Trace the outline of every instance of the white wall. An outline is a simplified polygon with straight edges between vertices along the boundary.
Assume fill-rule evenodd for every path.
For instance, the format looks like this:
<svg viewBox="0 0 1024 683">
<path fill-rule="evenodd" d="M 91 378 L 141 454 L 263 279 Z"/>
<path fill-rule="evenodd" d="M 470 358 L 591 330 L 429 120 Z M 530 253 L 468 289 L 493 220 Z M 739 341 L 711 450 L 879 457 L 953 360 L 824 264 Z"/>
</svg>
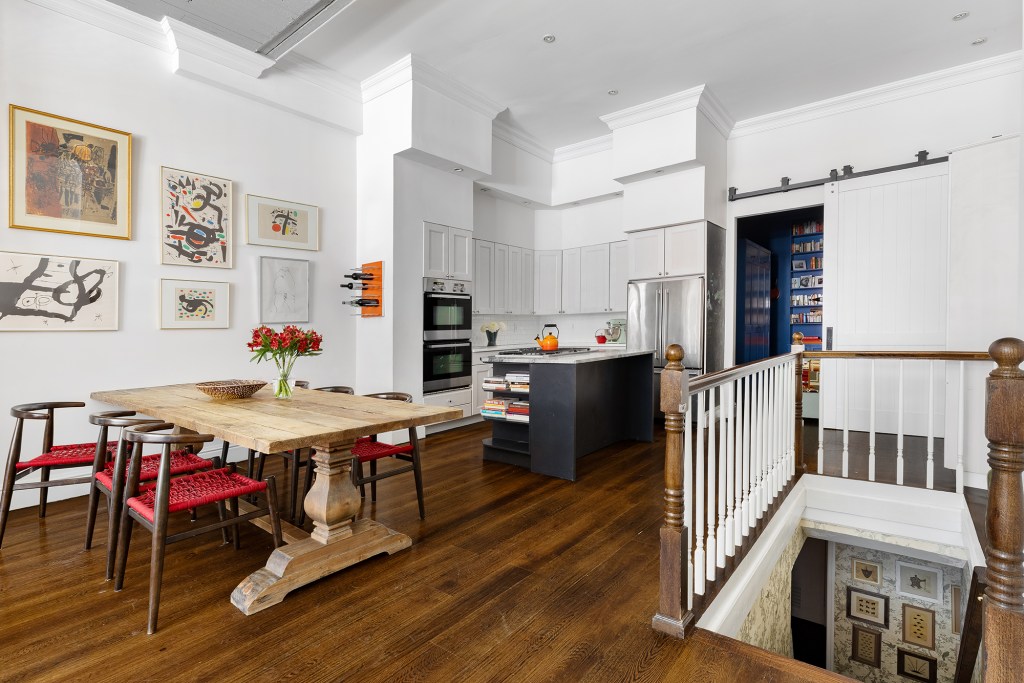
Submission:
<svg viewBox="0 0 1024 683">
<path fill-rule="evenodd" d="M 530 249 L 534 249 L 535 210 L 529 206 L 499 198 L 487 193 L 476 191 L 473 197 L 473 224 L 474 238 L 496 242 Z"/>
<path fill-rule="evenodd" d="M 311 315 L 309 325 L 324 333 L 325 354 L 297 362 L 295 376 L 318 385 L 351 383 L 355 373 L 354 324 L 339 305 L 340 267 L 351 265 L 355 255 L 355 140 L 349 134 L 171 73 L 168 54 L 28 3 L 8 1 L 0 4 L 0 100 L 134 133 L 131 242 L 0 228 L 0 250 L 113 259 L 120 262 L 120 330 L 115 332 L 3 333 L 0 338 L 4 382 L 0 383 L 0 442 L 8 443 L 14 423 L 5 413 L 11 405 L 35 401 L 86 400 L 91 391 L 238 377 L 270 378 L 273 366 L 252 366 L 244 345 L 257 321 L 257 264 L 260 254 L 311 260 Z M 219 269 L 159 265 L 160 196 L 158 190 L 161 164 L 218 175 L 234 180 L 234 269 Z M 247 246 L 244 237 L 244 194 L 256 193 L 320 206 L 320 250 L 315 252 Z M 159 278 L 199 279 L 231 282 L 231 327 L 225 330 L 159 330 L 158 315 Z M 97 431 L 87 423 L 87 412 L 112 408 L 89 401 L 86 409 L 61 411 L 56 435 L 62 442 L 93 441 Z M 83 493 L 85 487 L 65 487 L 52 490 L 51 500 Z M 15 506 L 33 503 L 37 496 L 30 491 L 16 495 Z M 30 426 L 27 453 L 39 442 L 36 425 Z M 0 140 L 7 149 L 8 128 L 3 125 Z M 8 182 L 2 180 L 0 190 L 6 205 Z"/>
<path fill-rule="evenodd" d="M 623 200 L 620 196 L 602 201 L 563 209 L 561 213 L 561 248 L 565 249 L 624 240 L 627 236 L 623 230 Z"/>
<path fill-rule="evenodd" d="M 492 167 L 491 174 L 486 181 L 487 185 L 494 188 L 534 202 L 545 204 L 552 204 L 552 163 L 496 137 L 491 137 L 491 159 Z"/>
<path fill-rule="evenodd" d="M 613 179 L 612 162 L 612 150 L 608 148 L 597 152 L 555 162 L 552 167 L 551 194 L 551 205 L 559 205 L 605 195 L 610 195 L 622 191 L 622 185 Z"/>
</svg>

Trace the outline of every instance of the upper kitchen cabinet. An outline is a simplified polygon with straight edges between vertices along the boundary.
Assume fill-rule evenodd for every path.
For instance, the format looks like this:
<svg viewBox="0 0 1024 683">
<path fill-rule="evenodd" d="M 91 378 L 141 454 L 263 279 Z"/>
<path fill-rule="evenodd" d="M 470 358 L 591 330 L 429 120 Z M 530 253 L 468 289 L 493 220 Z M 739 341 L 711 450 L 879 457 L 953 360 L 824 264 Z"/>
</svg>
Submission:
<svg viewBox="0 0 1024 683">
<path fill-rule="evenodd" d="M 563 252 L 559 250 L 544 250 L 535 252 L 535 301 L 534 313 L 539 314 L 559 313 L 561 309 L 562 291 L 562 260 Z"/>
<path fill-rule="evenodd" d="M 473 240 L 474 248 L 473 262 L 474 266 L 473 281 L 474 286 L 472 306 L 473 313 L 494 313 L 493 285 L 494 243 L 483 240 Z"/>
<path fill-rule="evenodd" d="M 524 314 L 523 299 L 524 282 L 523 273 L 523 251 L 522 247 L 509 246 L 507 259 L 508 265 L 508 274 L 507 309 L 510 314 Z"/>
<path fill-rule="evenodd" d="M 632 280 L 676 276 L 699 275 L 705 272 L 707 237 L 708 229 L 721 230 L 721 228 L 705 221 L 698 222 L 628 233 L 628 278 Z"/>
<path fill-rule="evenodd" d="M 492 282 L 493 307 L 491 312 L 507 314 L 511 312 L 508 301 L 509 283 L 509 245 L 494 242 Z"/>
<path fill-rule="evenodd" d="M 627 295 L 629 275 L 628 268 L 628 241 L 622 241 L 609 243 L 609 311 L 625 311 L 627 307 Z"/>
<path fill-rule="evenodd" d="M 470 280 L 472 276 L 472 231 L 426 222 L 425 221 L 424 250 L 424 277 Z"/>
<path fill-rule="evenodd" d="M 581 312 L 581 248 L 562 250 L 562 268 L 561 272 L 562 280 L 560 313 L 568 314 Z"/>
<path fill-rule="evenodd" d="M 523 260 L 522 275 L 523 283 L 522 310 L 518 312 L 524 314 L 530 314 L 534 313 L 535 299 L 535 252 L 531 249 L 523 249 Z"/>
<path fill-rule="evenodd" d="M 638 232 L 629 234 L 627 239 L 628 247 L 628 274 L 630 279 L 643 279 L 664 276 L 664 230 L 658 229 Z"/>
<path fill-rule="evenodd" d="M 601 312 L 606 312 L 610 310 L 609 298 L 610 294 L 609 284 L 610 280 L 610 245 L 606 243 L 584 247 L 580 248 L 580 276 L 578 280 L 579 300 L 579 310 L 584 313 Z"/>
</svg>

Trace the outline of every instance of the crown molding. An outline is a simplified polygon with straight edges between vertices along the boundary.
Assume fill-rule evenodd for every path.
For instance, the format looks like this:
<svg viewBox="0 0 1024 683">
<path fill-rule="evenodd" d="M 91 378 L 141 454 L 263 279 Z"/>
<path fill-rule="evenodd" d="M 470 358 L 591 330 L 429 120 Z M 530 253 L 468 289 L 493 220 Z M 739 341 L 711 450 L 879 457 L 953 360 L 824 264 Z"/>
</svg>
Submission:
<svg viewBox="0 0 1024 683">
<path fill-rule="evenodd" d="M 30 3 L 111 32 L 164 52 L 169 52 L 167 39 L 159 22 L 104 0 L 25 0 Z"/>
<path fill-rule="evenodd" d="M 730 137 L 740 137 L 823 118 L 859 109 L 878 105 L 1018 72 L 1021 70 L 1021 50 L 889 83 L 788 109 L 743 120 L 736 123 Z"/>
<path fill-rule="evenodd" d="M 505 121 L 495 119 L 492 123 L 492 136 L 519 149 L 535 156 L 549 163 L 553 162 L 553 152 L 542 144 L 539 140 L 520 128 Z"/>
<path fill-rule="evenodd" d="M 471 109 L 492 119 L 508 107 L 501 105 L 428 64 L 415 55 L 409 54 L 377 73 L 361 81 L 362 101 L 366 103 L 410 81 L 426 86 Z"/>
<path fill-rule="evenodd" d="M 698 110 L 702 112 L 712 124 L 724 137 L 728 138 L 735 124 L 735 120 L 731 116 L 717 97 L 709 87 L 705 86 L 697 105 Z"/>
<path fill-rule="evenodd" d="M 553 161 L 556 163 L 582 157 L 612 149 L 612 135 L 608 134 L 603 136 L 582 141 L 554 149 Z"/>
<path fill-rule="evenodd" d="M 643 122 L 688 109 L 696 107 L 706 86 L 702 85 L 599 117 L 612 130 Z"/>
<path fill-rule="evenodd" d="M 258 78 L 276 63 L 273 59 L 260 55 L 177 20 L 165 16 L 160 23 L 173 51 L 203 58 L 242 73 L 253 78 Z"/>
<path fill-rule="evenodd" d="M 360 86 L 358 82 L 345 76 L 321 63 L 295 52 L 290 52 L 276 60 L 276 65 L 282 73 L 286 73 L 311 84 L 333 93 L 347 98 L 360 105 L 362 101 Z"/>
</svg>

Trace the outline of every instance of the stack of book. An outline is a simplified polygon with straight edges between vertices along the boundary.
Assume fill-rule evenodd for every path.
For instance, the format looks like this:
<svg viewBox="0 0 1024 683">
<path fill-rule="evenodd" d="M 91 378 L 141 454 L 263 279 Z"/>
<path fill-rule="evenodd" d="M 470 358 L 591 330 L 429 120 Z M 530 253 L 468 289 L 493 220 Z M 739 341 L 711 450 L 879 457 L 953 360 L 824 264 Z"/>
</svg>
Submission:
<svg viewBox="0 0 1024 683">
<path fill-rule="evenodd" d="M 529 422 L 529 401 L 515 401 L 510 403 L 506 409 L 506 419 L 510 421 L 523 422 Z"/>
<path fill-rule="evenodd" d="M 508 385 L 508 389 L 511 391 L 524 393 L 529 391 L 529 373 L 507 373 L 504 378 Z"/>
<path fill-rule="evenodd" d="M 481 415 L 487 417 L 505 418 L 508 407 L 512 401 L 508 399 L 493 398 L 485 400 L 481 410 Z"/>
<path fill-rule="evenodd" d="M 503 391 L 508 390 L 509 386 L 504 378 L 496 377 L 485 377 L 482 382 L 482 388 L 487 391 Z"/>
</svg>

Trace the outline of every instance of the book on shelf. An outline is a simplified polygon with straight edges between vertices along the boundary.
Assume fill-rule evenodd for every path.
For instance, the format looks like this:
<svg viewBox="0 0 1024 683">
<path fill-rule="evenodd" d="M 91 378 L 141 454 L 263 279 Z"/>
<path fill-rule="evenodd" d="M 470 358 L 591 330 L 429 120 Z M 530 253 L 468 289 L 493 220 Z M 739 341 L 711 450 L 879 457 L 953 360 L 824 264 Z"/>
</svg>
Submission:
<svg viewBox="0 0 1024 683">
<path fill-rule="evenodd" d="M 523 383 L 528 384 L 531 376 L 527 373 L 517 372 L 513 372 L 511 373 L 507 373 L 504 377 L 504 381 L 511 383 Z"/>
<path fill-rule="evenodd" d="M 819 234 L 823 234 L 823 224 L 817 221 L 809 221 L 802 224 L 793 225 L 792 230 L 792 236 L 799 236 Z"/>
<path fill-rule="evenodd" d="M 485 377 L 482 381 L 482 389 L 490 391 L 500 391 L 508 389 L 508 385 L 503 378 Z"/>
<path fill-rule="evenodd" d="M 509 421 L 514 422 L 528 423 L 530 420 L 528 414 L 519 414 L 510 412 L 505 415 L 505 419 Z"/>
<path fill-rule="evenodd" d="M 508 405 L 507 410 L 509 414 L 529 415 L 529 401 L 514 401 Z"/>
</svg>

